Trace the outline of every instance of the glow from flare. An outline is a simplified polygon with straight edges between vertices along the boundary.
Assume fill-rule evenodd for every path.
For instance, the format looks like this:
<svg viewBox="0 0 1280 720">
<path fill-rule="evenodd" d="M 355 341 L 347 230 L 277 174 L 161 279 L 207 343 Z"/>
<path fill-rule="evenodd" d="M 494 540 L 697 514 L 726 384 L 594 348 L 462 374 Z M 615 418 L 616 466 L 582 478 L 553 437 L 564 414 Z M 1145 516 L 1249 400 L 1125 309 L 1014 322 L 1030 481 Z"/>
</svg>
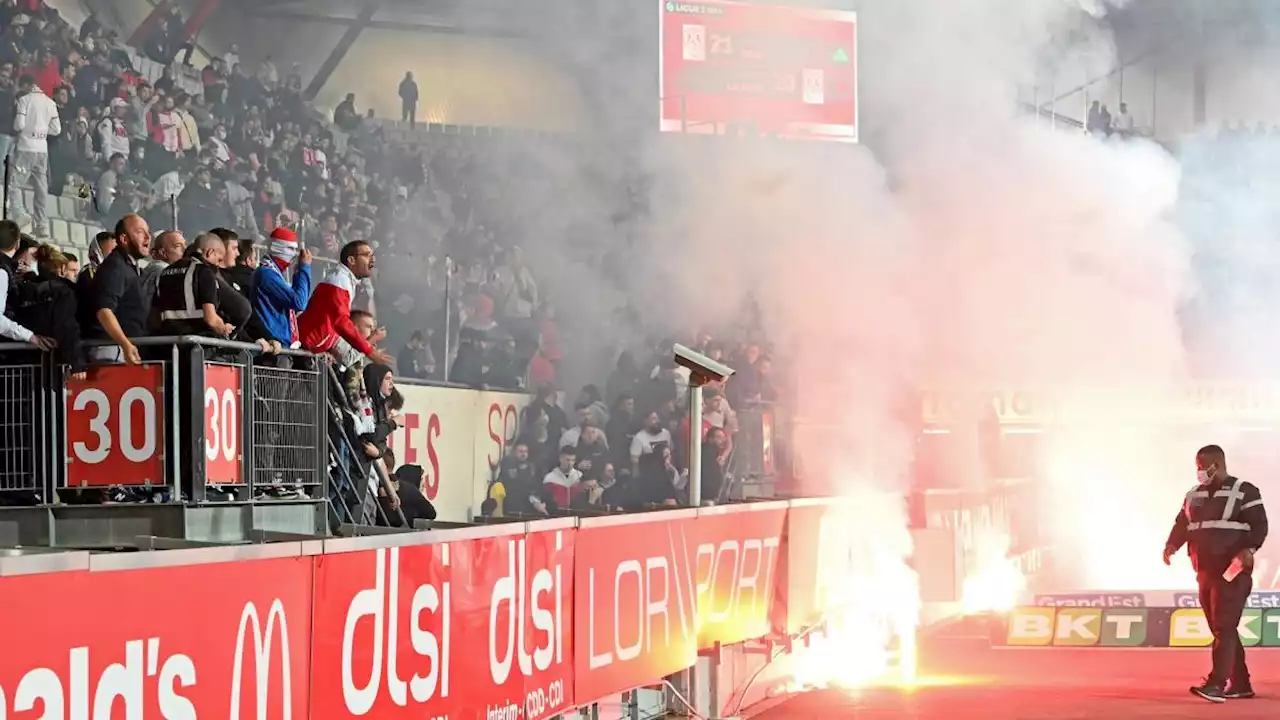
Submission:
<svg viewBox="0 0 1280 720">
<path fill-rule="evenodd" d="M 846 513 L 824 519 L 821 531 L 822 551 L 819 561 L 820 595 L 826 623 L 801 640 L 790 658 L 791 679 L 786 689 L 793 692 L 832 687 L 852 689 L 874 685 L 914 685 L 917 677 L 917 632 L 920 614 L 919 576 L 904 561 L 910 553 L 910 535 L 900 508 L 892 511 L 886 499 L 872 502 L 860 501 Z"/>
<path fill-rule="evenodd" d="M 972 573 L 963 581 L 962 594 L 962 608 L 967 615 L 988 612 L 1005 612 L 1015 608 L 1027 589 L 1027 579 L 1010 555 L 1011 541 L 1007 533 L 993 531 L 980 534 L 974 539 L 974 550 L 975 566 Z"/>
</svg>

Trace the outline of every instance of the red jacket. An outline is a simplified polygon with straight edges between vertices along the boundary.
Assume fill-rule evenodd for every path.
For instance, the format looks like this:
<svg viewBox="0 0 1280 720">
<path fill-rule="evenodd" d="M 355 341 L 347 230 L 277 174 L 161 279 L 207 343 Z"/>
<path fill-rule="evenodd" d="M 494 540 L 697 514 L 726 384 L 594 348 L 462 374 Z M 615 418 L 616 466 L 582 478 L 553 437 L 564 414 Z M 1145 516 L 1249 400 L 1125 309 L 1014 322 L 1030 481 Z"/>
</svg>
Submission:
<svg viewBox="0 0 1280 720">
<path fill-rule="evenodd" d="M 356 329 L 350 319 L 351 303 L 355 294 L 356 278 L 348 267 L 339 266 L 327 274 L 323 281 L 316 286 L 307 304 L 306 310 L 297 319 L 299 337 L 302 347 L 311 352 L 321 353 L 331 351 L 341 336 L 356 350 L 369 356 L 375 348 Z"/>
</svg>

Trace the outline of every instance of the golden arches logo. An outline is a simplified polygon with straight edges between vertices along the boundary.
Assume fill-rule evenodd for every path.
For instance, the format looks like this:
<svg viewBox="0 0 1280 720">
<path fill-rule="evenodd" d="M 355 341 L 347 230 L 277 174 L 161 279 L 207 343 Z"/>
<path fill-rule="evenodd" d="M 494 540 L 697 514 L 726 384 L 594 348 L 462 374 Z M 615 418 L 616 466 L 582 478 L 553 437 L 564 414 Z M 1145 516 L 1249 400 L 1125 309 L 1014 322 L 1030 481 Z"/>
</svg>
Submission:
<svg viewBox="0 0 1280 720">
<path fill-rule="evenodd" d="M 291 663 L 286 613 L 280 600 L 275 598 L 270 605 L 265 627 L 261 623 L 256 605 L 251 601 L 247 603 L 242 611 L 237 632 L 230 699 L 230 720 L 239 720 L 246 629 L 252 632 L 257 699 L 257 720 L 267 720 L 267 710 L 270 687 L 270 672 L 274 637 L 278 625 L 280 638 L 282 683 L 282 720 L 291 720 L 292 712 Z"/>
</svg>

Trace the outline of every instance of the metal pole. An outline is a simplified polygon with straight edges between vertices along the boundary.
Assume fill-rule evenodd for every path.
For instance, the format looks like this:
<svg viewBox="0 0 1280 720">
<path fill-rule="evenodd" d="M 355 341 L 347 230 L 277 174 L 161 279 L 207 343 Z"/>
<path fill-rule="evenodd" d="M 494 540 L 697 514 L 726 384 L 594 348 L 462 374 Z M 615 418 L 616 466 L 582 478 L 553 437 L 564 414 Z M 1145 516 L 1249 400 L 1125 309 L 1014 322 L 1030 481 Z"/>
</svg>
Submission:
<svg viewBox="0 0 1280 720">
<path fill-rule="evenodd" d="M 4 164 L 3 173 L 3 219 L 7 220 L 9 216 L 9 202 L 11 179 L 11 163 L 10 156 L 6 154 L 3 160 Z"/>
<path fill-rule="evenodd" d="M 1050 88 L 1050 92 L 1052 99 L 1049 107 L 1051 127 L 1055 129 L 1057 124 L 1056 104 L 1057 100 L 1056 95 L 1056 75 L 1051 81 Z"/>
<path fill-rule="evenodd" d="M 1160 90 L 1160 68 L 1151 68 L 1151 136 L 1156 137 L 1156 95 L 1158 90 Z M 4 187 L 9 187 L 7 182 Z"/>
<path fill-rule="evenodd" d="M 701 485 L 702 443 L 702 435 L 701 431 L 702 423 L 701 417 L 703 409 L 703 388 L 696 378 L 691 378 L 690 393 L 690 426 L 689 471 L 689 495 L 691 507 L 700 507 L 702 502 Z"/>
<path fill-rule="evenodd" d="M 452 316 L 451 293 L 452 260 L 450 256 L 445 256 L 445 269 L 446 273 L 444 291 L 445 312 L 444 319 L 443 357 L 439 364 L 443 369 L 443 380 L 448 381 L 449 377 L 449 372 L 451 344 L 451 324 Z"/>
<path fill-rule="evenodd" d="M 179 230 L 178 221 L 178 208 L 176 198 L 176 194 L 171 194 L 169 201 L 171 209 L 171 213 L 172 225 L 171 229 L 175 230 Z"/>
</svg>

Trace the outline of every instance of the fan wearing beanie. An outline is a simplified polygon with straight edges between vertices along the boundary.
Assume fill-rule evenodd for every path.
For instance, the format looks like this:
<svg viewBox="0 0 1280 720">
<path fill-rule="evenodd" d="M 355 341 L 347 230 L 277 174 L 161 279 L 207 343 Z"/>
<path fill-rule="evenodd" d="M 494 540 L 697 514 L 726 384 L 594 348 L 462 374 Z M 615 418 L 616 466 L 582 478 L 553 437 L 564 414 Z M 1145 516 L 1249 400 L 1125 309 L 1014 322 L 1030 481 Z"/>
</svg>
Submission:
<svg viewBox="0 0 1280 720">
<path fill-rule="evenodd" d="M 274 339 L 287 347 L 298 347 L 297 315 L 305 309 L 312 293 L 311 251 L 300 247 L 295 231 L 279 226 L 270 234 L 268 252 L 253 275 L 252 306 Z"/>
</svg>

